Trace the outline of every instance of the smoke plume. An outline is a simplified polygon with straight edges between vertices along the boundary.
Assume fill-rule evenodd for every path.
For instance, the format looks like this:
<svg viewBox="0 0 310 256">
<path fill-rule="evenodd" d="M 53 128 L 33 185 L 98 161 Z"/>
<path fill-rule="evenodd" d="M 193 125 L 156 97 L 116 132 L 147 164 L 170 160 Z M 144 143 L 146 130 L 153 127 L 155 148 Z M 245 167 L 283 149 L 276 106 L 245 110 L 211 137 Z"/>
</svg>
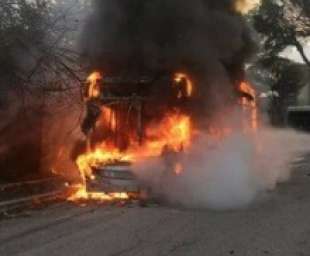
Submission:
<svg viewBox="0 0 310 256">
<path fill-rule="evenodd" d="M 212 113 L 225 102 L 230 102 L 233 95 L 234 85 L 244 78 L 244 63 L 251 55 L 255 47 L 249 30 L 242 15 L 235 9 L 243 4 L 251 1 L 216 0 L 196 0 L 192 1 L 182 0 L 158 0 L 154 1 L 136 0 L 93 0 L 93 12 L 90 16 L 82 34 L 81 45 L 83 56 L 91 69 L 101 70 L 105 75 L 150 75 L 154 76 L 167 72 L 183 71 L 190 74 L 195 81 L 194 96 L 197 100 L 197 106 L 191 110 L 207 113 L 209 108 L 213 108 Z"/>
<path fill-rule="evenodd" d="M 221 141 L 216 140 L 210 136 L 204 135 L 199 135 L 189 151 L 185 154 L 180 155 L 178 161 L 183 165 L 183 172 L 177 177 L 170 177 L 165 172 L 165 164 L 161 158 L 144 161 L 137 163 L 134 169 L 139 178 L 152 187 L 153 191 L 162 197 L 173 203 L 177 203 L 187 207 L 191 207 L 221 209 L 229 209 L 243 207 L 248 205 L 256 200 L 266 192 L 274 189 L 278 183 L 285 182 L 290 178 L 291 172 L 291 162 L 305 152 L 310 149 L 309 136 L 292 130 L 280 130 L 272 128 L 263 128 L 254 135 L 246 134 L 239 132 L 235 132 Z"/>
<path fill-rule="evenodd" d="M 266 190 L 272 189 L 280 182 L 287 180 L 290 175 L 289 162 L 309 145 L 307 136 L 291 131 L 278 131 L 268 128 L 262 129 L 256 133 L 241 133 L 240 118 L 231 122 L 227 120 L 234 110 L 225 111 L 237 103 L 236 88 L 244 78 L 244 65 L 254 52 L 255 48 L 250 30 L 241 14 L 249 10 L 260 1 L 232 0 L 151 0 L 93 0 L 93 14 L 89 18 L 82 34 L 81 45 L 83 56 L 89 65 L 90 70 L 100 70 L 104 75 L 121 77 L 125 76 L 159 76 L 166 73 L 184 72 L 190 75 L 195 85 L 191 99 L 182 106 L 193 120 L 195 128 L 199 127 L 200 135 L 196 135 L 190 149 L 185 154 L 176 154 L 174 158 L 184 170 L 177 178 L 166 172 L 167 166 L 163 157 L 136 163 L 134 168 L 138 176 L 152 187 L 155 192 L 171 201 L 192 207 L 209 207 L 219 209 L 234 208 L 248 205 Z M 158 114 L 162 106 L 170 103 L 166 100 L 167 82 L 149 83 L 151 94 L 156 99 L 145 108 L 153 111 L 151 116 Z M 236 127 L 235 131 L 221 140 L 215 139 L 204 131 L 202 123 L 210 123 L 210 118 L 217 128 Z M 283 146 L 284 140 L 290 147 Z"/>
</svg>

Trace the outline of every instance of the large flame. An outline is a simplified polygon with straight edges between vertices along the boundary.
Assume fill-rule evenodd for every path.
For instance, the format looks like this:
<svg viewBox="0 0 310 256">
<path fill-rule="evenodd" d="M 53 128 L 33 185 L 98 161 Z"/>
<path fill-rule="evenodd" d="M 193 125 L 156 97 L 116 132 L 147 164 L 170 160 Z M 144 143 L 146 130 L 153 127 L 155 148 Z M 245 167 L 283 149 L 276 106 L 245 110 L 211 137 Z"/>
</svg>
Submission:
<svg viewBox="0 0 310 256">
<path fill-rule="evenodd" d="M 185 150 L 190 146 L 192 128 L 191 127 L 191 121 L 190 117 L 175 110 L 170 113 L 168 113 L 158 122 L 149 125 L 146 129 L 145 139 L 141 146 L 133 137 L 130 146 L 126 151 L 121 151 L 112 143 L 102 142 L 104 143 L 99 144 L 93 149 L 89 149 L 86 153 L 82 154 L 77 158 L 76 163 L 79 169 L 82 182 L 77 188 L 76 192 L 68 199 L 73 201 L 86 199 L 104 201 L 108 201 L 116 199 L 127 199 L 128 197 L 127 193 L 120 193 L 109 194 L 98 192 L 99 193 L 88 192 L 86 188 L 86 179 L 95 179 L 94 169 L 116 161 L 128 161 L 133 162 L 139 159 L 144 158 L 160 156 L 163 152 L 164 148 L 168 148 L 173 151 L 178 152 Z M 182 168 L 178 165 L 175 170 L 176 174 L 180 173 Z M 110 114 L 108 110 L 106 114 Z"/>
<path fill-rule="evenodd" d="M 190 147 L 193 135 L 193 128 L 192 119 L 190 115 L 183 113 L 180 109 L 176 108 L 166 113 L 162 117 L 147 124 L 144 128 L 143 137 L 142 141 L 137 139 L 137 135 L 132 135 L 128 130 L 129 145 L 125 150 L 121 150 L 113 139 L 106 139 L 102 142 L 92 146 L 88 143 L 87 151 L 77 157 L 76 162 L 79 169 L 82 182 L 76 188 L 76 192 L 68 199 L 73 201 L 82 200 L 112 201 L 117 199 L 124 200 L 129 198 L 128 193 L 114 193 L 110 194 L 98 192 L 89 192 L 86 185 L 87 181 L 96 179 L 95 170 L 106 165 L 118 162 L 134 162 L 144 158 L 157 157 L 168 152 L 173 152 L 177 153 L 185 151 Z M 248 82 L 242 82 L 237 89 L 242 93 L 239 103 L 242 107 L 243 115 L 243 123 L 244 131 L 257 129 L 257 116 L 256 93 L 253 87 Z M 193 83 L 187 74 L 181 73 L 175 73 L 174 80 L 177 93 L 176 97 L 183 98 L 192 96 L 193 92 Z M 101 109 L 101 116 L 98 122 L 105 125 L 96 127 L 108 127 L 108 131 L 117 132 L 119 120 L 116 118 L 122 118 L 114 112 L 113 108 L 103 106 Z M 102 77 L 101 73 L 95 72 L 88 77 L 89 87 L 89 99 L 95 98 L 99 97 L 102 89 L 99 81 Z M 231 127 L 223 127 L 219 128 L 215 126 L 206 131 L 213 137 L 220 140 L 231 133 Z M 180 175 L 183 171 L 182 163 L 176 162 L 172 168 L 175 175 Z"/>
<path fill-rule="evenodd" d="M 143 144 L 141 145 L 132 138 L 131 145 L 126 151 L 120 151 L 115 145 L 104 142 L 98 145 L 92 150 L 81 155 L 77 158 L 76 162 L 81 172 L 82 177 L 89 178 L 93 178 L 93 168 L 117 161 L 135 161 L 142 158 L 153 157 L 161 155 L 165 147 L 177 152 L 184 150 L 190 146 L 191 136 L 191 121 L 189 116 L 180 113 L 176 111 L 177 112 L 167 113 L 166 115 L 159 123 L 155 123 L 149 126 L 146 130 L 145 140 Z"/>
</svg>

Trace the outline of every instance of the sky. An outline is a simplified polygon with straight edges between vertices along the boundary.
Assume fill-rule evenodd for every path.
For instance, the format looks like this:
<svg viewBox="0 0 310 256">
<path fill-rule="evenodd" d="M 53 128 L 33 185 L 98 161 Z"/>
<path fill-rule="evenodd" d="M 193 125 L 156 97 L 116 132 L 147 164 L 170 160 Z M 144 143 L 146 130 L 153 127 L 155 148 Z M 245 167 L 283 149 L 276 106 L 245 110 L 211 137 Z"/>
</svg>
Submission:
<svg viewBox="0 0 310 256">
<path fill-rule="evenodd" d="M 279 55 L 286 58 L 287 58 L 298 63 L 300 63 L 304 64 L 302 58 L 296 48 L 297 47 L 292 46 L 288 47 Z M 310 59 L 310 41 L 304 44 L 304 46 L 305 52 L 309 59 Z"/>
</svg>

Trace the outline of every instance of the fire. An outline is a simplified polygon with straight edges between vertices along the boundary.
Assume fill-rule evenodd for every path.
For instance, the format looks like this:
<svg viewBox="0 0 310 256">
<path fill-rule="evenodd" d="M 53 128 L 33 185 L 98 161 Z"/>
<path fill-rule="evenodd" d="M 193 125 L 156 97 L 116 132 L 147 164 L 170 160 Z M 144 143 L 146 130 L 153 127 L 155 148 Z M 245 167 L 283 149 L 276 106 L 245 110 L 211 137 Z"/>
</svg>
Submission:
<svg viewBox="0 0 310 256">
<path fill-rule="evenodd" d="M 254 10 L 260 6 L 262 1 L 260 0 L 235 0 L 234 3 L 234 7 L 236 11 L 244 15 L 245 15 Z"/>
<path fill-rule="evenodd" d="M 125 152 L 120 152 L 118 148 L 117 148 L 112 145 L 111 146 L 106 143 L 102 143 L 101 145 L 97 146 L 95 150 L 86 153 L 81 155 L 77 158 L 76 163 L 80 171 L 82 179 L 85 180 L 88 178 L 93 179 L 93 168 L 98 167 L 105 164 L 110 163 L 117 160 L 120 161 L 129 161 L 133 160 L 133 156 L 132 155 Z"/>
<path fill-rule="evenodd" d="M 255 91 L 249 83 L 245 82 L 241 82 L 239 87 L 240 91 L 248 94 L 255 99 L 256 95 L 256 92 Z"/>
<path fill-rule="evenodd" d="M 174 171 L 176 175 L 180 175 L 183 171 L 183 167 L 181 163 L 176 163 L 175 166 Z"/>
<path fill-rule="evenodd" d="M 109 193 L 109 194 L 102 192 L 91 192 L 87 191 L 87 179 L 95 180 L 96 178 L 93 172 L 93 168 L 98 167 L 104 164 L 118 160 L 130 160 L 129 156 L 120 152 L 117 148 L 108 145 L 104 143 L 97 148 L 93 151 L 89 151 L 86 153 L 79 156 L 76 161 L 80 174 L 82 180 L 80 184 L 76 186 L 74 194 L 69 197 L 68 200 L 71 201 L 89 200 L 102 201 L 125 200 L 129 199 L 128 193 Z"/>
<path fill-rule="evenodd" d="M 72 201 L 89 200 L 102 201 L 102 202 L 118 200 L 125 200 L 129 199 L 129 198 L 128 194 L 123 192 L 121 193 L 114 193 L 94 192 L 88 192 L 85 185 L 79 185 L 77 186 L 76 187 L 76 192 L 68 198 L 68 201 Z"/>
<path fill-rule="evenodd" d="M 117 123 L 116 116 L 116 115 L 114 111 L 110 108 L 105 106 L 104 105 L 101 109 L 102 113 L 102 117 L 101 121 L 104 123 L 109 125 L 109 127 L 108 128 L 115 132 Z"/>
<path fill-rule="evenodd" d="M 191 136 L 192 130 L 190 117 L 176 110 L 167 114 L 159 123 L 155 122 L 146 128 L 145 142 L 141 145 L 132 138 L 131 145 L 126 151 L 120 151 L 115 145 L 104 142 L 96 146 L 93 150 L 89 149 L 89 151 L 81 155 L 77 158 L 76 163 L 79 169 L 82 180 L 82 184 L 77 187 L 77 191 L 69 198 L 70 201 L 83 200 L 87 200 L 109 201 L 117 199 L 129 199 L 127 193 L 108 194 L 99 192 L 98 193 L 88 192 L 86 188 L 86 179 L 95 179 L 94 170 L 97 167 L 103 166 L 116 161 L 126 161 L 133 162 L 139 159 L 143 158 L 160 156 L 163 152 L 164 148 L 167 147 L 171 150 L 178 152 L 185 150 L 190 146 Z M 182 165 L 176 165 L 175 172 L 178 176 L 182 171 Z"/>
<path fill-rule="evenodd" d="M 88 137 L 86 152 L 78 156 L 76 160 L 76 164 L 80 172 L 82 183 L 75 187 L 75 192 L 69 199 L 70 201 L 85 200 L 108 201 L 129 199 L 129 195 L 125 192 L 117 193 L 91 192 L 87 191 L 87 181 L 96 179 L 96 170 L 108 165 L 119 162 L 127 162 L 132 163 L 144 158 L 164 156 L 176 154 L 187 151 L 191 144 L 193 135 L 193 128 L 191 115 L 183 113 L 179 107 L 175 107 L 162 116 L 149 121 L 143 128 L 143 138 L 138 139 L 137 134 L 129 129 L 123 128 L 122 132 L 125 132 L 126 140 L 128 135 L 129 144 L 122 148 L 112 136 L 118 137 L 118 126 L 124 123 L 120 118 L 126 118 L 126 116 L 117 114 L 117 107 L 115 110 L 112 104 L 107 104 L 101 107 L 101 117 L 96 125 L 96 129 L 101 129 L 108 134 L 105 140 L 92 146 Z M 242 107 L 243 117 L 243 126 L 245 131 L 249 130 L 255 130 L 257 127 L 257 114 L 256 91 L 248 82 L 241 82 L 237 89 L 242 94 L 239 102 Z M 174 84 L 172 89 L 176 89 L 178 98 L 187 98 L 193 96 L 193 83 L 188 75 L 183 73 L 176 73 L 174 76 Z M 99 97 L 102 92 L 100 87 L 100 82 L 102 75 L 98 72 L 93 72 L 88 78 L 89 85 L 88 92 L 89 100 Z M 221 127 L 212 126 L 209 130 L 205 132 L 220 141 L 225 137 L 231 133 L 232 127 Z M 180 175 L 184 172 L 182 163 L 177 161 L 172 163 L 171 168 L 175 175 Z"/>
<path fill-rule="evenodd" d="M 98 82 L 100 80 L 103 78 L 100 72 L 94 71 L 96 72 L 91 73 L 87 79 L 88 86 L 87 93 L 87 99 L 92 98 L 98 98 L 100 95 L 100 86 Z"/>
<path fill-rule="evenodd" d="M 133 139 L 130 147 L 124 152 L 120 151 L 115 145 L 104 142 L 96 146 L 94 150 L 81 155 L 77 158 L 76 162 L 83 177 L 91 178 L 93 174 L 92 169 L 96 167 L 110 163 L 114 161 L 135 161 L 144 157 L 154 157 L 162 155 L 163 148 L 167 146 L 172 150 L 178 152 L 184 150 L 189 147 L 191 139 L 191 120 L 187 115 L 181 114 L 179 112 L 175 112 L 166 115 L 161 122 L 152 124 L 146 130 L 145 141 L 141 146 Z"/>
<path fill-rule="evenodd" d="M 258 127 L 258 114 L 256 98 L 257 100 L 255 89 L 247 82 L 241 82 L 239 86 L 239 90 L 243 93 L 249 96 L 249 97 L 242 96 L 244 97 L 242 97 L 240 102 L 242 106 L 242 111 L 243 109 L 245 119 L 244 123 L 244 127 L 246 131 L 248 126 L 247 113 L 250 112 L 250 128 L 255 131 Z"/>
<path fill-rule="evenodd" d="M 186 88 L 180 88 L 179 95 L 178 93 L 178 98 L 187 97 L 191 97 L 193 93 L 193 83 L 188 75 L 184 73 L 176 73 L 174 77 L 174 81 L 178 84 L 180 84 Z M 182 89 L 184 90 L 185 89 L 184 95 L 183 96 Z M 184 85 L 182 83 L 183 81 Z"/>
<path fill-rule="evenodd" d="M 179 151 L 187 148 L 190 146 L 192 129 L 191 120 L 189 116 L 177 112 L 173 113 L 168 113 L 161 122 L 157 125 L 153 125 L 146 129 L 146 137 L 150 139 L 145 143 L 145 151 L 148 155 L 153 156 L 157 156 L 161 154 L 164 147 L 168 146 L 175 151 Z"/>
</svg>

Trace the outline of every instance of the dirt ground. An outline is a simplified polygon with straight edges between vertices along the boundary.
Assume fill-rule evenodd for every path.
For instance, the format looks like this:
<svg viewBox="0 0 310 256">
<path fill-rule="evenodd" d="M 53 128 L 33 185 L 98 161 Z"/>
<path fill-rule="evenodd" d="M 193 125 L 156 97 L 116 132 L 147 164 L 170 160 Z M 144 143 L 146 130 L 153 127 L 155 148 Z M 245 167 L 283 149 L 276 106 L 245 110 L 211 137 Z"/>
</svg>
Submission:
<svg viewBox="0 0 310 256">
<path fill-rule="evenodd" d="M 245 255 L 249 256 L 264 255 L 291 256 L 310 256 L 310 165 L 306 162 L 300 162 L 292 178 L 288 183 L 282 184 L 274 191 L 267 194 L 263 200 L 243 209 L 228 211 L 216 211 L 204 209 L 187 209 L 169 206 L 152 206 L 145 208 L 135 206 L 131 207 L 101 206 L 96 205 L 79 207 L 66 203 L 60 203 L 40 210 L 28 211 L 17 217 L 0 221 L 0 256 L 22 255 L 29 256 L 89 256 L 111 256 L 130 255 L 134 256 L 163 255 L 187 256 L 194 255 L 210 255 L 214 256 L 225 255 Z"/>
</svg>

